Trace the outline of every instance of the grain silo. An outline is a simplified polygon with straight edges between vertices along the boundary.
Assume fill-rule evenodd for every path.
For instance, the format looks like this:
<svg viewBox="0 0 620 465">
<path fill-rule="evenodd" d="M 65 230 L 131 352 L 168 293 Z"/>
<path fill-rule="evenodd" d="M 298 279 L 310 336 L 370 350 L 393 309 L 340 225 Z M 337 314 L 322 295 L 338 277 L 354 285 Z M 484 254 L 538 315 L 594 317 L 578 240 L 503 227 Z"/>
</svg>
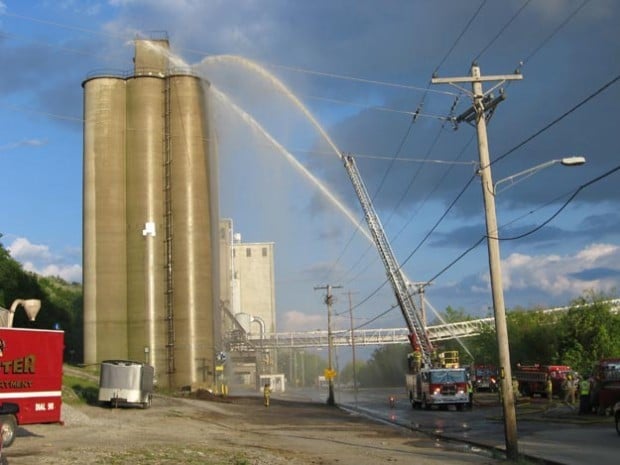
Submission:
<svg viewBox="0 0 620 465">
<path fill-rule="evenodd" d="M 96 363 L 107 358 L 125 358 L 149 362 L 154 366 L 159 385 L 171 387 L 206 384 L 213 382 L 215 346 L 213 315 L 218 292 L 215 269 L 218 265 L 214 230 L 217 226 L 217 195 L 214 188 L 215 162 L 210 143 L 205 82 L 187 70 L 171 70 L 167 60 L 168 40 L 137 40 L 135 44 L 134 72 L 128 76 L 113 78 L 105 75 L 93 76 L 85 81 L 84 217 L 85 363 Z M 109 81 L 119 82 L 118 96 L 107 98 L 99 90 Z M 115 190 L 114 200 L 98 194 L 98 182 L 102 175 L 108 190 Z M 117 241 L 103 239 L 107 230 L 124 230 Z M 110 309 L 110 298 L 118 304 Z"/>
</svg>

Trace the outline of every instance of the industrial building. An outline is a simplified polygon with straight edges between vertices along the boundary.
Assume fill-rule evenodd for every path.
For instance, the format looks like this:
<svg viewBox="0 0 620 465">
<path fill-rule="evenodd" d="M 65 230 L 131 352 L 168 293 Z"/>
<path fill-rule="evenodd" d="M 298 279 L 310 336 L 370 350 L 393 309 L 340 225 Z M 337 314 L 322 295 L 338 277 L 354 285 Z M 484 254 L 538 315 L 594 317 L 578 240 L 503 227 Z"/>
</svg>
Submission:
<svg viewBox="0 0 620 465">
<path fill-rule="evenodd" d="M 220 283 L 219 279 L 217 165 L 209 117 L 207 83 L 187 69 L 171 68 L 168 58 L 168 39 L 135 40 L 134 70 L 130 73 L 95 73 L 83 82 L 84 96 L 83 258 L 84 314 L 84 362 L 90 364 L 109 359 L 127 359 L 147 362 L 154 366 L 158 386 L 171 388 L 210 385 L 215 375 L 215 357 L 222 349 L 220 334 Z"/>
<path fill-rule="evenodd" d="M 277 363 L 276 354 L 247 342 L 247 336 L 260 340 L 265 334 L 276 333 L 275 279 L 274 262 L 274 242 L 248 243 L 241 242 L 241 234 L 234 232 L 232 219 L 220 219 L 220 257 L 222 282 L 220 292 L 222 300 L 222 332 L 226 348 L 229 353 L 228 366 L 226 371 L 229 383 L 235 385 L 253 386 L 259 382 L 260 375 L 273 374 Z"/>
</svg>

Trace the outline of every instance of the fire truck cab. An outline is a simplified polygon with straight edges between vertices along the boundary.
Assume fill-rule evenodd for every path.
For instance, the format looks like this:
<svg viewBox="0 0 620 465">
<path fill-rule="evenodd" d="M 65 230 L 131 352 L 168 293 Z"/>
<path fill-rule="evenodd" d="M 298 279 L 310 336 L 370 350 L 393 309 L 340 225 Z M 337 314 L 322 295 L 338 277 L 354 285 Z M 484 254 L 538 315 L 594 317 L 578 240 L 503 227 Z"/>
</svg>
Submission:
<svg viewBox="0 0 620 465">
<path fill-rule="evenodd" d="M 429 410 L 433 405 L 440 406 L 454 405 L 458 411 L 470 405 L 470 398 L 468 390 L 469 377 L 466 369 L 458 366 L 458 352 L 447 352 L 439 355 L 437 364 L 434 368 L 428 367 L 420 367 L 416 357 L 412 354 L 408 359 L 410 371 L 406 378 L 407 389 L 412 407 L 418 407 Z"/>
<path fill-rule="evenodd" d="M 497 367 L 493 365 L 473 365 L 471 368 L 471 379 L 473 388 L 476 392 L 485 391 L 496 392 L 498 389 L 498 380 L 499 380 Z"/>
</svg>

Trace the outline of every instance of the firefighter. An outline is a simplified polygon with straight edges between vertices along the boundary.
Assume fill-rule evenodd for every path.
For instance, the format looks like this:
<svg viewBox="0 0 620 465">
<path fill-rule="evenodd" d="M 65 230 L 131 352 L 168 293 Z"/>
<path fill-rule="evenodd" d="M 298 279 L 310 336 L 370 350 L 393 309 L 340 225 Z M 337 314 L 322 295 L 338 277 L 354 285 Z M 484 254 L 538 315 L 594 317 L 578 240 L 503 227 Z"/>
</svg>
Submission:
<svg viewBox="0 0 620 465">
<path fill-rule="evenodd" d="M 549 403 L 553 402 L 552 401 L 553 389 L 553 385 L 550 377 L 546 375 L 545 389 Z"/>
<path fill-rule="evenodd" d="M 414 364 L 413 369 L 416 373 L 420 371 L 421 370 L 422 362 L 422 355 L 420 351 L 416 350 L 413 354 L 413 360 Z"/>
<path fill-rule="evenodd" d="M 589 413 L 590 409 L 590 382 L 587 375 L 584 375 L 581 380 L 579 384 L 580 403 L 579 406 L 579 414 L 584 414 Z"/>
<path fill-rule="evenodd" d="M 269 382 L 264 385 L 263 393 L 264 397 L 264 403 L 265 407 L 269 407 L 270 403 L 270 398 L 271 390 Z"/>
<path fill-rule="evenodd" d="M 572 375 L 568 374 L 562 384 L 563 394 L 564 392 L 564 402 L 570 405 L 574 404 L 575 400 L 575 386 L 573 382 Z"/>
<path fill-rule="evenodd" d="M 512 378 L 512 384 L 514 399 L 515 405 L 517 402 L 518 398 L 520 394 L 519 389 L 519 383 L 516 377 L 514 375 Z"/>
<path fill-rule="evenodd" d="M 471 380 L 468 380 L 467 382 L 468 402 L 468 408 L 471 409 L 472 409 L 473 405 L 473 386 Z"/>
</svg>

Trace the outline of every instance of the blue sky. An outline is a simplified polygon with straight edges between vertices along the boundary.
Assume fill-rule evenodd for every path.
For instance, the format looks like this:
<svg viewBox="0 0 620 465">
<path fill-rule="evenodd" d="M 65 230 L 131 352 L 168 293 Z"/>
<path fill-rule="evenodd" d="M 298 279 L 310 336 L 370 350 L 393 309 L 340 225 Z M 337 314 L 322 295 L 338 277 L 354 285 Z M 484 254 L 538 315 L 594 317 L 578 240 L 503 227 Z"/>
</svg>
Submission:
<svg viewBox="0 0 620 465">
<path fill-rule="evenodd" d="M 523 80 L 504 85 L 506 96 L 487 127 L 495 181 L 552 159 L 581 154 L 589 161 L 579 168 L 550 167 L 496 195 L 500 237 L 526 236 L 501 242 L 506 307 L 565 305 L 588 290 L 616 294 L 620 277 L 620 232 L 618 154 L 620 83 L 620 4 L 614 0 L 484 0 L 212 1 L 204 0 L 0 1 L 0 123 L 0 168 L 4 181 L 0 215 L 1 242 L 26 269 L 81 282 L 82 82 L 89 72 L 105 69 L 131 70 L 132 38 L 166 30 L 174 53 L 201 72 L 225 98 L 211 96 L 219 153 L 220 210 L 247 242 L 275 242 L 277 311 L 279 330 L 326 328 L 323 296 L 314 286 L 337 285 L 335 309 L 338 327 L 348 327 L 348 291 L 355 307 L 355 323 L 361 325 L 387 310 L 395 301 L 375 250 L 344 214 L 287 160 L 286 151 L 322 182 L 344 207 L 362 222 L 359 206 L 340 159 L 284 92 L 234 55 L 261 65 L 293 92 L 325 130 L 339 150 L 354 154 L 398 260 L 412 281 L 433 281 L 425 293 L 432 306 L 441 311 L 449 305 L 474 315 L 487 316 L 491 303 L 485 242 L 449 266 L 484 235 L 484 214 L 479 179 L 470 182 L 478 157 L 474 129 L 464 123 L 456 130 L 445 120 L 460 93 L 456 87 L 429 85 L 433 72 L 442 77 L 469 75 L 471 62 L 477 60 L 483 74 L 512 74 L 522 61 Z M 404 322 L 397 308 L 368 327 L 403 327 Z M 258 122 L 254 127 L 232 110 L 231 101 Z M 462 94 L 453 109 L 457 116 L 471 104 Z M 274 146 L 257 125 L 285 150 Z"/>
</svg>

